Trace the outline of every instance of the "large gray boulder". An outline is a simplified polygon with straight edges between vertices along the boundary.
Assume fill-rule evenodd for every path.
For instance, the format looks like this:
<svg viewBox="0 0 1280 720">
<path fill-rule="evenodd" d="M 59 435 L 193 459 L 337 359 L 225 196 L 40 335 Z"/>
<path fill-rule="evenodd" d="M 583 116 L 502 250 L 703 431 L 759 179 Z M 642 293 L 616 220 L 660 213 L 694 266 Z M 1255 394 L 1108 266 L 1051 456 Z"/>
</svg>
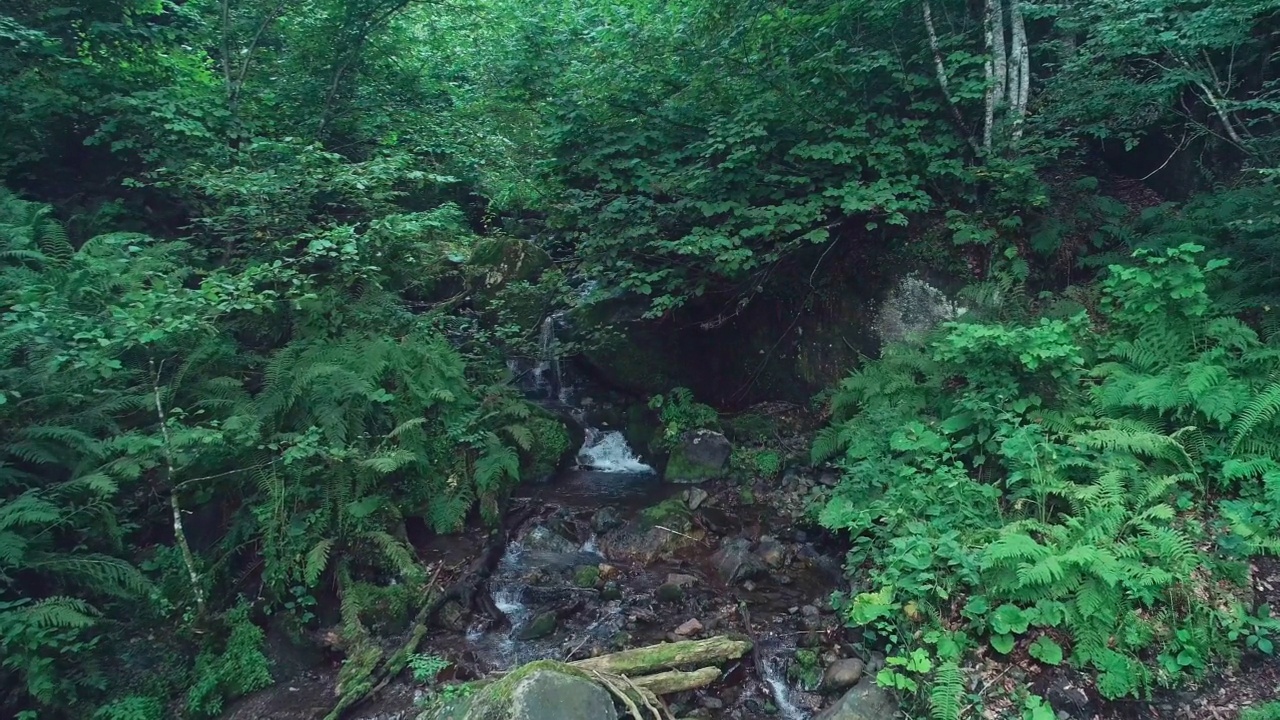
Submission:
<svg viewBox="0 0 1280 720">
<path fill-rule="evenodd" d="M 514 670 L 502 679 L 485 687 L 474 695 L 447 707 L 431 709 L 419 716 L 419 720 L 618 720 L 618 715 L 609 692 L 596 683 L 586 678 L 582 671 L 554 661 L 538 661 Z"/>
<path fill-rule="evenodd" d="M 664 478 L 668 481 L 678 483 L 696 483 L 722 477 L 725 473 L 732 448 L 730 441 L 721 433 L 708 430 L 693 430 L 685 433 L 671 452 L 664 473 Z"/>
<path fill-rule="evenodd" d="M 861 681 L 849 690 L 834 704 L 818 715 L 814 720 L 891 720 L 896 717 L 898 709 L 898 701 L 892 692 L 878 686 L 871 677 L 863 677 Z"/>
</svg>

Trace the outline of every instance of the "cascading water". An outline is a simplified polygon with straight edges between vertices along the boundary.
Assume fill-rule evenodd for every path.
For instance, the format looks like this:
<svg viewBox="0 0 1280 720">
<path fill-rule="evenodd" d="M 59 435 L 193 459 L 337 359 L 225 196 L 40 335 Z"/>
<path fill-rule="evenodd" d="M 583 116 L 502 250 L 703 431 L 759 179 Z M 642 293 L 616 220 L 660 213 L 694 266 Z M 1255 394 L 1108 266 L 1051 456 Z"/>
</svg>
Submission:
<svg viewBox="0 0 1280 720">
<path fill-rule="evenodd" d="M 627 443 L 625 436 L 620 431 L 603 431 L 593 428 L 586 428 L 586 441 L 578 456 L 578 461 L 581 466 L 598 472 L 615 473 L 649 474 L 654 472 L 652 467 L 641 461 Z"/>
<path fill-rule="evenodd" d="M 787 681 L 783 659 L 794 654 L 794 646 L 789 646 L 775 640 L 762 640 L 761 656 L 765 658 L 762 663 L 764 667 L 760 668 L 761 675 L 768 685 L 779 716 L 788 720 L 809 720 L 811 714 L 794 703 L 792 697 L 795 690 Z"/>
</svg>

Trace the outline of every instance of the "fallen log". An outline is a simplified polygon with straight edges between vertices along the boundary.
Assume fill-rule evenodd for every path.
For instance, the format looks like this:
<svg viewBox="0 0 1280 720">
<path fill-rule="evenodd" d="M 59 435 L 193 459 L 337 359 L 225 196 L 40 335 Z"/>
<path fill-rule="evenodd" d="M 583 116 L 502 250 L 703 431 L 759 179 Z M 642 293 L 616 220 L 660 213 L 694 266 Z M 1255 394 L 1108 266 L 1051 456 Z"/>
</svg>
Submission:
<svg viewBox="0 0 1280 720">
<path fill-rule="evenodd" d="M 752 649 L 752 642 L 725 636 L 718 636 L 701 640 L 666 643 L 627 650 L 576 661 L 569 664 L 586 670 L 628 676 L 638 680 L 641 675 L 692 665 L 703 667 L 739 658 Z"/>
<path fill-rule="evenodd" d="M 711 666 L 688 672 L 675 670 L 662 672 L 650 675 L 632 676 L 628 678 L 635 686 L 646 689 L 656 695 L 666 695 L 705 687 L 719 680 L 722 671 L 717 667 Z"/>
</svg>

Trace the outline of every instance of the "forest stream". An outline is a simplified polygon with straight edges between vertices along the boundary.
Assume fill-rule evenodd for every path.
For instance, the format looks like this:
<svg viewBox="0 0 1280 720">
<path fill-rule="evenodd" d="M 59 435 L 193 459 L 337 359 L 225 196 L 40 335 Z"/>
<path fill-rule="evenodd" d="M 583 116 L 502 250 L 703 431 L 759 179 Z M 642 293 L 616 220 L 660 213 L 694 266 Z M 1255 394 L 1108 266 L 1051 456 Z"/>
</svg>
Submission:
<svg viewBox="0 0 1280 720">
<path fill-rule="evenodd" d="M 440 681 L 470 681 L 544 659 L 570 661 L 633 647 L 728 633 L 750 637 L 754 652 L 725 666 L 722 680 L 707 688 L 666 698 L 673 709 L 738 720 L 810 720 L 824 702 L 817 692 L 823 666 L 839 656 L 855 656 L 841 621 L 829 604 L 831 589 L 840 584 L 843 547 L 836 537 L 780 510 L 781 503 L 756 503 L 740 483 L 726 480 L 687 485 L 667 482 L 631 448 L 623 432 L 597 420 L 591 399 L 578 406 L 586 380 L 567 380 L 553 349 L 553 332 L 544 332 L 542 358 L 528 367 L 512 366 L 528 398 L 586 425 L 583 444 L 572 463 L 542 483 L 520 486 L 512 500 L 502 556 L 485 582 L 487 613 L 468 612 L 455 603 L 445 606 L 421 651 L 443 657 L 451 663 Z M 329 711 L 338 667 L 294 662 L 296 676 L 242 702 L 225 715 L 226 720 L 310 720 Z M 420 713 L 425 688 L 405 674 L 348 716 L 365 720 L 408 720 Z M 486 542 L 482 528 L 459 535 L 433 535 L 417 549 L 425 564 L 454 570 L 472 561 Z M 776 490 L 799 513 L 805 496 L 820 482 L 833 483 L 832 477 L 791 470 Z M 807 667 L 797 662 L 797 649 L 812 652 Z"/>
</svg>

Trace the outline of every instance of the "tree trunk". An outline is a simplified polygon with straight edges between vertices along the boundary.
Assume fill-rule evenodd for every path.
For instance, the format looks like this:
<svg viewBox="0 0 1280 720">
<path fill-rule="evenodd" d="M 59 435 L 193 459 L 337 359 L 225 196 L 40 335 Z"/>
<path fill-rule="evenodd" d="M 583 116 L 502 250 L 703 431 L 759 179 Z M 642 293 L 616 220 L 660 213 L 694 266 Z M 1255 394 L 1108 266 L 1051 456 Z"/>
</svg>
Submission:
<svg viewBox="0 0 1280 720">
<path fill-rule="evenodd" d="M 632 649 L 577 661 L 569 664 L 582 669 L 610 674 L 630 676 L 638 681 L 637 676 L 660 671 L 669 670 L 688 665 L 705 666 L 709 663 L 717 663 L 739 658 L 752 649 L 752 642 L 722 636 L 718 636 L 702 640 L 668 643 Z"/>
<path fill-rule="evenodd" d="M 1008 81 L 1008 62 L 1003 17 L 1004 13 L 1003 0 L 986 0 L 984 24 L 988 57 L 986 68 L 987 91 L 986 96 L 986 115 L 984 124 L 983 139 L 984 147 L 989 150 L 993 144 L 995 122 L 998 108 L 1006 96 Z"/>
<path fill-rule="evenodd" d="M 1012 136 L 1015 141 L 1021 139 L 1029 96 L 1030 77 L 1029 54 L 1024 20 L 1020 0 L 1010 0 L 1010 10 L 1012 34 L 1012 47 L 1009 90 L 1010 100 L 1010 114 L 1012 122 Z"/>
<path fill-rule="evenodd" d="M 630 682 L 638 687 L 646 689 L 656 695 L 672 694 L 705 687 L 719 680 L 721 673 L 720 668 L 712 666 L 689 672 L 675 671 L 676 670 L 647 675 L 630 677 Z"/>
</svg>

